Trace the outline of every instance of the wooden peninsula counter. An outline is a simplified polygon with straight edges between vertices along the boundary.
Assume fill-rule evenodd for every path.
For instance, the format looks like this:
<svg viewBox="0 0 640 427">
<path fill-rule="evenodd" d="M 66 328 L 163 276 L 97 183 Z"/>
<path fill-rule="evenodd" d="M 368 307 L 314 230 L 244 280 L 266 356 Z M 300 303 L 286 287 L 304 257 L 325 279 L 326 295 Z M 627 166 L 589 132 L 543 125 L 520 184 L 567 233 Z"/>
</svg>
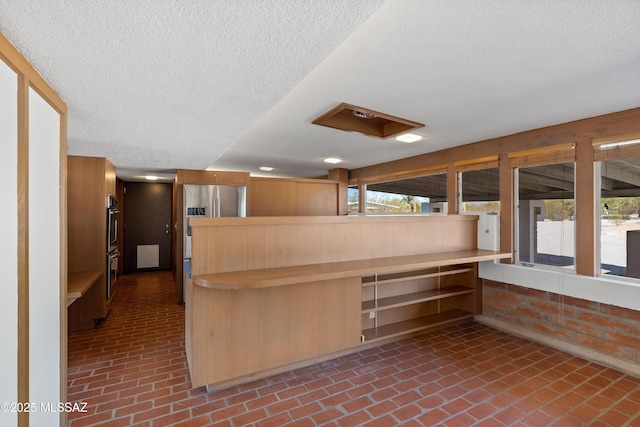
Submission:
<svg viewBox="0 0 640 427">
<path fill-rule="evenodd" d="M 425 330 L 467 321 L 482 311 L 481 284 L 477 277 L 477 262 L 511 257 L 509 254 L 477 249 L 477 216 L 464 215 L 411 216 L 205 218 L 191 219 L 193 251 L 191 280 L 186 280 L 186 349 L 193 387 L 222 388 L 358 350 L 364 345 L 407 336 Z"/>
</svg>

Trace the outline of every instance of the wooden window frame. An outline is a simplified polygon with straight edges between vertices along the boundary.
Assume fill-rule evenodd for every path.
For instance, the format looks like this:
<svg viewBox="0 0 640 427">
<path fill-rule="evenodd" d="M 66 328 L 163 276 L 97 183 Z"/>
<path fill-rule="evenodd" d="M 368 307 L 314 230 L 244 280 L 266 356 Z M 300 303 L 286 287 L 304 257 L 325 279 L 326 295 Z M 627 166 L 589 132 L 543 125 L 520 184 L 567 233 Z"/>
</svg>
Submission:
<svg viewBox="0 0 640 427">
<path fill-rule="evenodd" d="M 535 166 L 549 165 L 570 162 L 574 163 L 574 182 L 573 195 L 575 216 L 574 221 L 574 271 L 579 273 L 579 270 L 586 270 L 579 260 L 579 243 L 578 239 L 580 227 L 578 220 L 578 214 L 581 210 L 578 206 L 578 202 L 579 198 L 576 184 L 578 179 L 577 146 L 576 142 L 567 142 L 565 143 L 511 152 L 507 154 L 509 167 L 511 170 L 511 178 L 513 183 L 512 190 L 512 201 L 513 205 L 512 214 L 512 220 L 514 225 L 512 235 L 512 243 L 514 251 L 513 263 L 522 263 L 519 257 L 518 250 L 519 229 L 516 225 L 517 210 L 515 206 L 519 203 L 519 194 L 516 194 L 516 188 L 519 188 L 519 182 L 516 186 L 515 170 L 521 168 Z M 546 264 L 539 264 L 545 268 L 550 268 L 555 269 L 555 266 L 551 266 Z M 584 202 L 581 207 L 585 206 Z M 561 269 L 565 267 L 557 267 Z"/>
</svg>

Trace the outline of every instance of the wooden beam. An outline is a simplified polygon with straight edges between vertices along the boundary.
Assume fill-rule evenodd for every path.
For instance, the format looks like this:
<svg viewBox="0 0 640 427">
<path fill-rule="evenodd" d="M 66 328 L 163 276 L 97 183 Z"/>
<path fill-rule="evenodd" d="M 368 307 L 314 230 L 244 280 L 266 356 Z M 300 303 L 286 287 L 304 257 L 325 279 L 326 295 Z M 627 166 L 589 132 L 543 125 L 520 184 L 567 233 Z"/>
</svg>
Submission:
<svg viewBox="0 0 640 427">
<path fill-rule="evenodd" d="M 514 241 L 514 205 L 513 201 L 514 193 L 514 189 L 513 170 L 510 166 L 508 161 L 503 161 L 501 155 L 500 170 L 500 251 L 512 253 L 512 257 L 511 261 L 507 260 L 501 260 L 502 263 L 510 263 L 515 262 Z"/>
<path fill-rule="evenodd" d="M 18 403 L 29 403 L 29 364 L 30 360 L 29 347 L 29 120 L 29 79 L 23 75 L 19 75 L 18 80 L 18 210 L 18 308 L 18 363 L 17 367 L 18 379 L 17 389 Z M 18 414 L 18 427 L 29 427 L 29 413 L 21 410 Z"/>
<path fill-rule="evenodd" d="M 60 302 L 61 306 L 66 308 L 67 298 L 68 274 L 68 257 L 67 226 L 68 220 L 67 209 L 67 118 L 66 107 L 64 112 L 60 113 L 60 264 L 60 281 L 62 289 L 60 295 Z M 68 311 L 63 308 L 60 314 L 60 359 L 61 363 L 60 370 L 60 402 L 67 402 L 67 382 L 68 356 L 67 352 L 68 344 Z M 63 410 L 60 414 L 60 425 L 67 425 L 67 415 Z"/>
<path fill-rule="evenodd" d="M 448 214 L 459 214 L 458 193 L 458 175 L 455 171 L 455 165 L 452 161 L 448 166 L 447 173 L 447 206 Z"/>
<path fill-rule="evenodd" d="M 2 60 L 18 74 L 26 77 L 31 88 L 35 90 L 41 96 L 57 111 L 66 115 L 67 109 L 66 103 L 60 97 L 46 82 L 4 35 L 0 31 L 0 60 Z"/>
<path fill-rule="evenodd" d="M 576 221 L 575 240 L 576 256 L 576 273 L 587 276 L 596 276 L 597 257 L 596 236 L 597 223 L 595 206 L 596 198 L 596 187 L 595 168 L 592 159 L 592 149 L 590 145 L 591 140 L 586 138 L 583 143 L 578 145 L 576 149 L 576 194 L 575 203 Z"/>
<path fill-rule="evenodd" d="M 338 181 L 338 215 L 348 215 L 348 191 L 349 173 L 348 169 L 342 168 L 336 168 L 328 171 L 328 179 L 331 180 Z"/>
</svg>

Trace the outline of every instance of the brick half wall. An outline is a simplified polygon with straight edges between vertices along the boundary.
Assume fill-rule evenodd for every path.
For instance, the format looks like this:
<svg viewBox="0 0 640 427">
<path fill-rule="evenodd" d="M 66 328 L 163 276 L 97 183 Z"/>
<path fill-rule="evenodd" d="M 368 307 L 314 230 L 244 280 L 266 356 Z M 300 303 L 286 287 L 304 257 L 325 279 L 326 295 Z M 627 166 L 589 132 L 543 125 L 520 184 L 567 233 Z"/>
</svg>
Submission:
<svg viewBox="0 0 640 427">
<path fill-rule="evenodd" d="M 617 368 L 635 375 L 640 375 L 640 311 L 633 310 L 509 284 L 483 279 L 483 315 L 476 318 L 479 321 L 569 352 L 585 358 Z"/>
</svg>

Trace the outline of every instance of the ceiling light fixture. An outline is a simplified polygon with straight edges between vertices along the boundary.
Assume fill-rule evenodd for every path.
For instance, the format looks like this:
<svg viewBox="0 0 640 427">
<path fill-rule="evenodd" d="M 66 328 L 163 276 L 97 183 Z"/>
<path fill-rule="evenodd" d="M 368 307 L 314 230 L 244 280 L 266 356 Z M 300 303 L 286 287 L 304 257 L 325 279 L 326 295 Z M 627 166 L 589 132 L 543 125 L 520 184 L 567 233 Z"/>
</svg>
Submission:
<svg viewBox="0 0 640 427">
<path fill-rule="evenodd" d="M 269 172 L 270 171 L 271 171 L 275 168 L 266 166 L 262 166 L 258 168 L 260 169 L 260 170 Z"/>
<path fill-rule="evenodd" d="M 373 114 L 357 110 L 353 110 L 352 113 L 355 116 L 361 118 L 369 119 L 377 117 Z"/>
<path fill-rule="evenodd" d="M 424 127 L 424 124 L 411 121 L 387 114 L 366 108 L 345 103 L 341 103 L 312 121 L 313 124 L 382 139 L 386 139 Z"/>
<path fill-rule="evenodd" d="M 337 158 L 333 158 L 329 157 L 329 158 L 324 159 L 324 162 L 328 163 L 335 164 L 342 162 L 342 160 Z"/>
<path fill-rule="evenodd" d="M 407 143 L 410 143 L 418 141 L 422 139 L 422 136 L 415 134 L 409 133 L 405 133 L 407 134 L 400 135 L 396 137 L 396 140 Z"/>
<path fill-rule="evenodd" d="M 148 175 L 144 177 L 146 178 L 145 179 L 149 180 L 150 181 L 155 181 L 159 179 L 158 176 Z"/>
</svg>

